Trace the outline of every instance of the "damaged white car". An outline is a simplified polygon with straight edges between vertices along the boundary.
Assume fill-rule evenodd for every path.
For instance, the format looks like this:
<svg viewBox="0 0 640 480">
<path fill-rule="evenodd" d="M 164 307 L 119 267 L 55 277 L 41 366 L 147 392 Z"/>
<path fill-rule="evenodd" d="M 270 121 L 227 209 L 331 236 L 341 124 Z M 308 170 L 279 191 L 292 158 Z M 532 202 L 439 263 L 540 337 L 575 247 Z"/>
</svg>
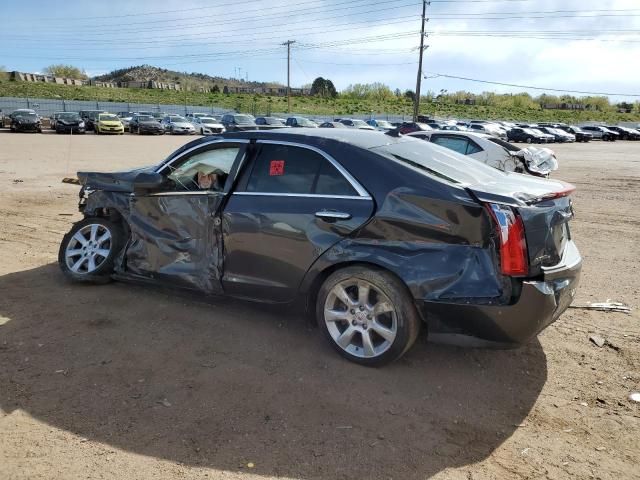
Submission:
<svg viewBox="0 0 640 480">
<path fill-rule="evenodd" d="M 547 148 L 529 147 L 523 149 L 494 136 L 480 133 L 457 131 L 421 131 L 406 134 L 410 136 L 419 138 L 471 157 L 497 169 L 507 172 L 527 173 L 538 177 L 547 177 L 554 171 L 558 169 L 558 162 L 553 151 Z"/>
</svg>

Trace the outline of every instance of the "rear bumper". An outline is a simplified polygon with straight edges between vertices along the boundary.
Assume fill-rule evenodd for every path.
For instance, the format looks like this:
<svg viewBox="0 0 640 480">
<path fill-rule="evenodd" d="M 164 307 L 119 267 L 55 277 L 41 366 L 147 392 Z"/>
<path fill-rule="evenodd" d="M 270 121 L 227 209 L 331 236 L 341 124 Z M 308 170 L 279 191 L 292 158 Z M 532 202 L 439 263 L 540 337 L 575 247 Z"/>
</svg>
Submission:
<svg viewBox="0 0 640 480">
<path fill-rule="evenodd" d="M 527 342 L 556 320 L 571 304 L 578 286 L 582 264 L 582 259 L 575 244 L 571 240 L 567 245 L 561 261 L 557 266 L 545 269 L 541 279 L 523 281 L 521 291 L 517 301 L 509 305 L 475 305 L 445 304 L 438 302 L 420 302 L 418 306 L 429 324 L 430 338 L 436 342 L 475 346 L 513 347 Z"/>
</svg>

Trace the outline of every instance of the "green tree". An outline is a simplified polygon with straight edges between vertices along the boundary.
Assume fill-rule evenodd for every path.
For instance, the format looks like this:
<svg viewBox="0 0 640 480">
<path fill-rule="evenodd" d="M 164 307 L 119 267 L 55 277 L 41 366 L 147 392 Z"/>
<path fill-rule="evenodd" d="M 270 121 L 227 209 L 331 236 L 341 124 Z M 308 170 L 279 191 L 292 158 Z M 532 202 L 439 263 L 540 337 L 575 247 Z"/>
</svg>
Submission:
<svg viewBox="0 0 640 480">
<path fill-rule="evenodd" d="M 311 95 L 318 96 L 326 98 L 330 97 L 333 98 L 337 96 L 337 91 L 332 81 L 328 79 L 324 79 L 323 77 L 317 77 L 311 85 Z"/>
<path fill-rule="evenodd" d="M 413 102 L 415 101 L 416 97 L 416 95 L 414 91 L 410 90 L 406 90 L 404 93 L 404 96 Z"/>
<path fill-rule="evenodd" d="M 220 89 L 218 85 L 216 84 L 215 83 L 211 90 L 212 93 L 220 93 Z"/>
<path fill-rule="evenodd" d="M 48 74 L 53 76 L 69 78 L 78 79 L 88 79 L 88 76 L 84 70 L 74 66 L 70 65 L 58 64 L 48 66 L 43 71 Z"/>
</svg>

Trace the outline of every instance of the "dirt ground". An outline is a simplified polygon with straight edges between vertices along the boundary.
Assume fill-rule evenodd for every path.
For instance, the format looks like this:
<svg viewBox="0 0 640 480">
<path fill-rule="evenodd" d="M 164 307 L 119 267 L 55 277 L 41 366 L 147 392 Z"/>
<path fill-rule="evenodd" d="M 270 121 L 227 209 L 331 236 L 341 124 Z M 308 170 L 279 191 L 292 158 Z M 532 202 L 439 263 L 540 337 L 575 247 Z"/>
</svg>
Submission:
<svg viewBox="0 0 640 480">
<path fill-rule="evenodd" d="M 632 306 L 632 315 L 571 309 L 534 341 L 520 349 L 504 351 L 459 348 L 429 344 L 423 337 L 403 360 L 383 369 L 367 369 L 342 360 L 298 313 L 225 299 L 203 301 L 170 292 L 117 283 L 96 287 L 66 283 L 56 264 L 59 240 L 79 216 L 76 210 L 78 187 L 61 183 L 61 178 L 81 170 L 113 170 L 156 162 L 191 138 L 122 136 L 118 137 L 15 134 L 0 131 L 0 479 L 251 479 L 436 479 L 578 478 L 617 479 L 640 478 L 640 405 L 628 400 L 629 393 L 640 390 L 640 142 L 593 143 L 554 146 L 562 168 L 554 175 L 577 185 L 573 234 L 584 257 L 583 279 L 574 303 L 612 299 Z M 601 349 L 588 340 L 593 332 L 609 341 Z"/>
</svg>

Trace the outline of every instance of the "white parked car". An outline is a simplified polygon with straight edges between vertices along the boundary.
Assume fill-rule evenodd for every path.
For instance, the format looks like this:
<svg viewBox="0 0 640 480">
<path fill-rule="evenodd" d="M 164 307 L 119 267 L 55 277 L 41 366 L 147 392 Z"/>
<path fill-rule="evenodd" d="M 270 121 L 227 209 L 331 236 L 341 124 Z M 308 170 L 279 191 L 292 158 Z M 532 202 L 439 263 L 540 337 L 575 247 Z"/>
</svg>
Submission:
<svg viewBox="0 0 640 480">
<path fill-rule="evenodd" d="M 507 130 L 499 125 L 491 123 L 471 123 L 468 127 L 470 131 L 478 133 L 483 133 L 495 136 L 504 140 L 508 139 L 507 138 Z"/>
<path fill-rule="evenodd" d="M 224 126 L 220 122 L 219 120 L 213 117 L 195 117 L 192 121 L 192 123 L 198 133 L 202 135 L 208 135 L 224 133 L 226 131 Z"/>
<path fill-rule="evenodd" d="M 508 172 L 527 173 L 537 176 L 547 177 L 550 173 L 558 168 L 558 163 L 553 151 L 547 148 L 528 147 L 523 149 L 494 136 L 466 131 L 450 131 L 436 130 L 414 132 L 406 135 L 425 140 L 473 158 L 497 169 Z"/>
</svg>

